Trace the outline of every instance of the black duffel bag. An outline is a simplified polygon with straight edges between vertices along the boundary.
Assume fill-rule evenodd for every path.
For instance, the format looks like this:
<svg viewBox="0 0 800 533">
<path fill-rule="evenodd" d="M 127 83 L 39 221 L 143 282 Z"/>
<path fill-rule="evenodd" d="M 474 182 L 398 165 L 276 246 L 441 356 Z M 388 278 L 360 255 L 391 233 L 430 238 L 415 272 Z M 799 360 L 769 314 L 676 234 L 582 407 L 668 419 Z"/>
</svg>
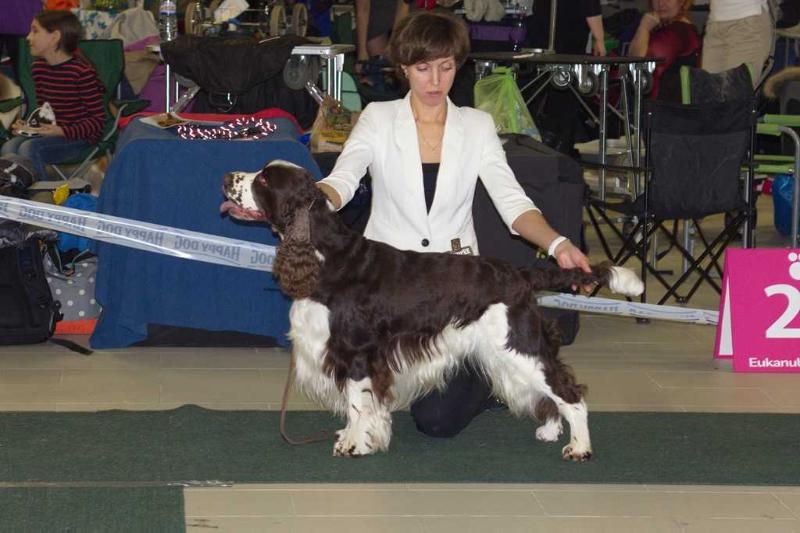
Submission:
<svg viewBox="0 0 800 533">
<path fill-rule="evenodd" d="M 513 134 L 503 136 L 504 148 L 511 168 L 524 191 L 542 211 L 546 219 L 553 228 L 577 245 L 581 242 L 583 201 L 586 188 L 581 167 L 576 161 L 526 136 Z M 520 237 L 511 235 L 492 203 L 483 185 L 479 183 L 473 205 L 474 222 L 481 255 L 505 260 L 519 267 L 533 266 L 538 267 L 555 266 L 548 261 L 537 257 L 537 248 Z M 563 345 L 572 344 L 580 328 L 578 311 L 542 307 L 542 313 L 545 317 L 558 323 Z"/>
<path fill-rule="evenodd" d="M 291 35 L 258 41 L 250 37 L 236 37 L 228 38 L 182 35 L 173 41 L 162 43 L 161 49 L 164 59 L 174 72 L 197 83 L 201 90 L 195 100 L 193 112 L 247 114 L 271 107 L 280 108 L 292 114 L 304 129 L 310 128 L 316 116 L 318 106 L 305 90 L 293 90 L 286 85 L 282 75 L 284 67 L 294 47 L 309 42 L 304 38 Z"/>
</svg>

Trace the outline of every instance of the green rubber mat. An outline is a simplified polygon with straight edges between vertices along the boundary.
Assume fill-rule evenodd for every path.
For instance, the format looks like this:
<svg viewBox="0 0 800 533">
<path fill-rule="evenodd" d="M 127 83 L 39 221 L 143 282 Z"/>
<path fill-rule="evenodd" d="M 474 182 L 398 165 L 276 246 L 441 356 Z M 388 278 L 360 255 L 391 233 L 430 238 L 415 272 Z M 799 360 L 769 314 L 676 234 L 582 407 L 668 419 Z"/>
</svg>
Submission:
<svg viewBox="0 0 800 533">
<path fill-rule="evenodd" d="M 434 439 L 418 434 L 408 413 L 394 413 L 393 436 L 390 452 L 358 459 L 332 458 L 330 441 L 294 447 L 284 444 L 278 433 L 278 413 L 265 411 L 212 411 L 190 405 L 171 411 L 107 411 L 96 413 L 0 413 L 0 485 L 18 482 L 125 482 L 166 483 L 186 480 L 248 482 L 372 482 L 643 483 L 763 485 L 800 485 L 800 463 L 797 459 L 800 416 L 783 414 L 649 413 L 590 413 L 589 420 L 595 457 L 583 464 L 564 462 L 559 455 L 567 437 L 556 443 L 542 443 L 534 440 L 534 421 L 513 418 L 506 412 L 485 412 L 455 439 Z M 290 411 L 286 422 L 292 436 L 311 435 L 322 429 L 340 429 L 344 424 L 323 411 Z"/>
</svg>

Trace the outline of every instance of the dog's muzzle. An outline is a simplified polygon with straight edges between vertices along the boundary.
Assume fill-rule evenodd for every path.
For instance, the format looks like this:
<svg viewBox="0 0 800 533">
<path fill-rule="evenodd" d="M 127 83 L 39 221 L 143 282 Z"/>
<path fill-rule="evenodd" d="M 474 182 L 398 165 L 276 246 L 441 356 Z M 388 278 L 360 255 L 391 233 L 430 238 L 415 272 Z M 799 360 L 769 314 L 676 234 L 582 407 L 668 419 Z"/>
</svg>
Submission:
<svg viewBox="0 0 800 533">
<path fill-rule="evenodd" d="M 260 173 L 231 172 L 227 173 L 223 176 L 223 192 L 227 199 L 221 204 L 220 209 L 221 214 L 228 214 L 235 218 L 245 220 L 265 220 L 265 215 L 258 206 L 255 201 L 252 189 L 253 183 L 255 179 Z"/>
</svg>

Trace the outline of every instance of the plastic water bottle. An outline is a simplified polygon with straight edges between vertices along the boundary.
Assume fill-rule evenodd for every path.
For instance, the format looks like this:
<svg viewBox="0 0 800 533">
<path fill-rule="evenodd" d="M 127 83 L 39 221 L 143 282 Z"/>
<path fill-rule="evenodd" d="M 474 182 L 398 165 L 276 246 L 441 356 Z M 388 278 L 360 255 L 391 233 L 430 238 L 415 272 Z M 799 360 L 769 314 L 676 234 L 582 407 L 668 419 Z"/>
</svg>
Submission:
<svg viewBox="0 0 800 533">
<path fill-rule="evenodd" d="M 514 15 L 514 21 L 509 33 L 509 38 L 511 42 L 512 51 L 518 52 L 522 49 L 522 45 L 526 34 L 526 29 L 524 23 L 523 15 L 519 13 Z"/>
<path fill-rule="evenodd" d="M 177 36 L 177 27 L 176 0 L 161 0 L 159 10 L 159 32 L 161 41 L 164 42 L 174 40 Z"/>
</svg>

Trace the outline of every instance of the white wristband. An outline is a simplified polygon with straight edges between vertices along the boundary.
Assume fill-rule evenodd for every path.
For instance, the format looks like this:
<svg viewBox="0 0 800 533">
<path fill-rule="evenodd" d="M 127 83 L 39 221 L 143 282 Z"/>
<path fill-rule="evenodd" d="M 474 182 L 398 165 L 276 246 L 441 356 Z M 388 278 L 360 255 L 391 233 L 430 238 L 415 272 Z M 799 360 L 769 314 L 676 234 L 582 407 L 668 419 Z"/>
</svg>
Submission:
<svg viewBox="0 0 800 533">
<path fill-rule="evenodd" d="M 548 256 L 554 257 L 555 250 L 561 243 L 568 240 L 568 238 L 564 236 L 558 236 L 551 242 L 548 248 Z"/>
</svg>

